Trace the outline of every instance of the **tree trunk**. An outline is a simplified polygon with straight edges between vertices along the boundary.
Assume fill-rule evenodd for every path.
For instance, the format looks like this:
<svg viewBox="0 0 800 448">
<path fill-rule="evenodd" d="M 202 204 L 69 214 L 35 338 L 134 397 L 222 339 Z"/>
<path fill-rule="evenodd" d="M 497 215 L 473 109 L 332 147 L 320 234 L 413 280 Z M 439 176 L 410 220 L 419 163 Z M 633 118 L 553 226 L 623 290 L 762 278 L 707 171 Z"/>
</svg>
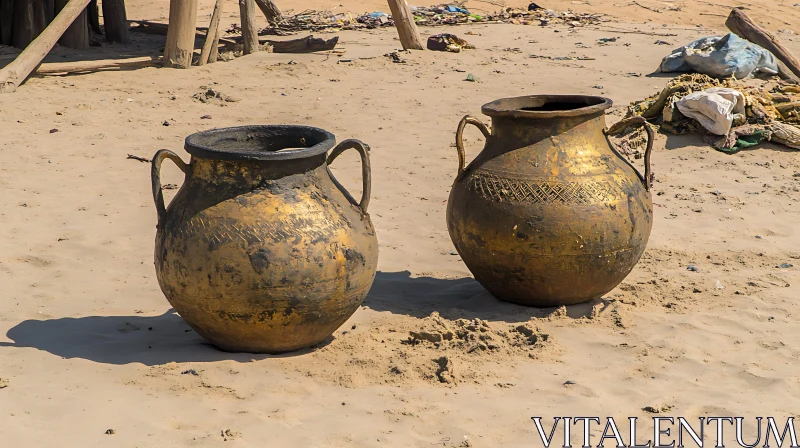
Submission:
<svg viewBox="0 0 800 448">
<path fill-rule="evenodd" d="M 23 49 L 29 45 L 42 31 L 47 25 L 46 0 L 17 0 L 14 4 L 12 33 L 12 45 L 18 48 Z"/>
<path fill-rule="evenodd" d="M 58 43 L 66 47 L 75 49 L 84 50 L 89 48 L 89 39 L 88 16 L 86 11 L 84 9 L 64 33 Z M 55 9 L 58 14 L 65 6 L 69 0 L 55 0 Z"/>
<path fill-rule="evenodd" d="M 216 0 L 216 1 L 209 27 L 207 31 L 206 37 L 198 63 L 198 65 L 203 65 L 209 62 L 209 57 L 215 41 L 218 43 L 218 33 L 223 4 L 223 0 Z"/>
<path fill-rule="evenodd" d="M 197 0 L 171 0 L 170 5 L 169 25 L 164 55 L 164 67 L 183 68 L 190 68 L 192 61 L 192 56 L 194 50 L 197 14 Z"/>
<path fill-rule="evenodd" d="M 12 25 L 14 22 L 14 0 L 0 0 L 0 44 L 5 45 L 12 45 Z"/>
<path fill-rule="evenodd" d="M 257 28 L 255 20 L 255 4 L 254 0 L 239 0 L 241 19 L 241 25 L 244 48 L 243 49 L 243 54 L 246 55 L 259 51 L 259 45 Z"/>
<path fill-rule="evenodd" d="M 421 37 L 414 21 L 414 17 L 406 1 L 407 0 L 388 0 L 393 20 L 397 29 L 401 43 L 404 49 L 408 49 L 423 50 L 423 46 Z"/>
<path fill-rule="evenodd" d="M 97 0 L 92 0 L 87 8 L 89 26 L 92 32 L 96 34 L 101 34 L 103 31 L 100 25 L 99 16 L 99 12 L 98 7 Z"/>
<path fill-rule="evenodd" d="M 124 0 L 103 0 L 103 12 L 106 41 L 127 44 L 131 44 L 130 26 L 127 18 L 125 4 Z"/>
<path fill-rule="evenodd" d="M 282 18 L 282 14 L 280 10 L 275 3 L 271 0 L 255 0 L 256 4 L 265 16 L 268 21 L 272 26 L 276 26 Z"/>
<path fill-rule="evenodd" d="M 0 70 L 0 93 L 14 92 L 17 88 L 41 62 L 42 60 L 53 47 L 66 30 L 85 9 L 90 0 L 71 0 L 44 31 L 20 53 L 16 59 Z"/>
<path fill-rule="evenodd" d="M 757 24 L 743 11 L 738 9 L 733 9 L 730 14 L 726 22 L 726 26 L 734 33 L 745 39 L 758 45 L 772 52 L 785 66 L 794 76 L 800 76 L 800 62 L 795 57 L 783 44 L 779 39 Z"/>
</svg>

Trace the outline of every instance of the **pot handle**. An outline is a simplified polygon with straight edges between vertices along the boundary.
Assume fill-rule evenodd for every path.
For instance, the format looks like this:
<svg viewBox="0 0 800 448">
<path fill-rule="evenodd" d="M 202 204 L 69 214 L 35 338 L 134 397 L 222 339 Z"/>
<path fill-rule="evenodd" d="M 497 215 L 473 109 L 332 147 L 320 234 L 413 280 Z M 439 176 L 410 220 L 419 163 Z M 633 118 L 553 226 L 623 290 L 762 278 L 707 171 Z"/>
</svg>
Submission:
<svg viewBox="0 0 800 448">
<path fill-rule="evenodd" d="M 362 178 L 363 184 L 361 201 L 357 204 L 366 215 L 371 195 L 371 168 L 369 154 L 370 147 L 359 140 L 353 139 L 349 139 L 342 142 L 332 150 L 327 159 L 327 165 L 331 165 L 334 160 L 345 151 L 349 149 L 356 149 L 359 153 L 361 157 L 362 167 Z M 330 176 L 335 185 L 351 199 L 353 198 L 347 191 L 336 179 L 329 171 Z"/>
<path fill-rule="evenodd" d="M 650 159 L 655 137 L 654 131 L 645 118 L 640 116 L 636 116 L 621 120 L 613 125 L 608 129 L 604 130 L 605 134 L 610 136 L 619 135 L 626 129 L 632 126 L 636 128 L 640 127 L 644 127 L 648 135 L 647 145 L 644 157 L 645 171 L 643 183 L 646 191 L 650 191 L 652 174 Z"/>
<path fill-rule="evenodd" d="M 152 159 L 151 174 L 153 196 L 158 216 L 158 225 L 161 225 L 166 216 L 166 208 L 164 202 L 163 194 L 160 177 L 161 165 L 164 159 L 168 159 L 174 162 L 178 167 L 182 171 L 187 174 L 189 167 L 177 154 L 169 150 L 163 149 L 157 152 Z"/>
<path fill-rule="evenodd" d="M 471 124 L 477 127 L 482 133 L 487 140 L 491 136 L 491 132 L 485 124 L 478 119 L 469 115 L 465 115 L 459 123 L 456 133 L 456 147 L 458 152 L 459 162 L 458 174 L 459 176 L 465 171 L 466 165 L 466 160 L 463 139 L 463 133 L 467 124 Z"/>
</svg>

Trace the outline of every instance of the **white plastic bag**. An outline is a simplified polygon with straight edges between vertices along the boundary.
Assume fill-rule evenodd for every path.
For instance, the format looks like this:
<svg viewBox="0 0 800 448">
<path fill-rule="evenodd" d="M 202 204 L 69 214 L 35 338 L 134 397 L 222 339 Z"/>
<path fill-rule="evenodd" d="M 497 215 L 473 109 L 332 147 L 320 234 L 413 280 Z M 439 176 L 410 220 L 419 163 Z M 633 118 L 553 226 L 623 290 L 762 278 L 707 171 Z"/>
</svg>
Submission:
<svg viewBox="0 0 800 448">
<path fill-rule="evenodd" d="M 685 116 L 696 119 L 706 130 L 716 135 L 726 135 L 730 132 L 735 114 L 745 114 L 745 99 L 743 94 L 736 90 L 728 88 L 710 88 L 705 90 L 688 95 L 677 102 L 677 108 Z"/>
</svg>

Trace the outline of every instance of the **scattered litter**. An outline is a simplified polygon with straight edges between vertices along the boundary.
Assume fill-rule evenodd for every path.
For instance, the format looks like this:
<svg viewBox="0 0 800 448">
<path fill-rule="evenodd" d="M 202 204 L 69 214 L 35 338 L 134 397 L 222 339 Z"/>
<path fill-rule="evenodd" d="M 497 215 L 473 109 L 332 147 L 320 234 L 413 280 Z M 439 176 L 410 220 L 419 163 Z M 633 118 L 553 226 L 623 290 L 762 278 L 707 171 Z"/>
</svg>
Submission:
<svg viewBox="0 0 800 448">
<path fill-rule="evenodd" d="M 793 264 L 787 263 L 783 263 L 779 265 L 776 267 L 783 269 L 788 269 L 793 267 Z"/>
<path fill-rule="evenodd" d="M 456 53 L 460 53 L 464 49 L 475 49 L 475 47 L 471 45 L 465 40 L 458 37 L 452 34 L 443 33 L 432 36 L 429 37 L 427 41 L 427 49 L 435 51 L 447 51 Z"/>
<path fill-rule="evenodd" d="M 462 6 L 442 4 L 428 7 L 411 7 L 415 23 L 419 26 L 438 26 L 477 23 L 531 25 L 547 26 L 553 24 L 566 24 L 573 27 L 600 24 L 604 14 L 578 13 L 570 11 L 559 12 L 543 8 L 532 2 L 526 9 L 503 7 L 500 11 L 484 15 L 475 14 Z M 395 26 L 391 16 L 378 11 L 355 16 L 346 12 L 305 10 L 295 14 L 287 10 L 279 22 L 259 31 L 260 35 L 287 35 L 301 31 L 330 32 L 337 32 L 345 30 L 367 30 L 383 27 Z M 235 23 L 227 32 L 233 34 L 241 34 L 241 28 Z"/>
<path fill-rule="evenodd" d="M 698 272 L 700 270 L 694 265 L 688 265 L 687 268 L 688 271 L 694 272 Z"/>
<path fill-rule="evenodd" d="M 693 72 L 723 78 L 733 76 L 737 79 L 743 79 L 757 72 L 762 72 L 773 75 L 778 74 L 778 68 L 775 57 L 768 51 L 761 47 L 730 33 L 723 37 L 714 36 L 701 38 L 673 51 L 670 55 L 664 58 L 659 68 L 659 72 Z"/>
<path fill-rule="evenodd" d="M 722 281 L 716 280 L 715 283 L 715 287 L 717 290 L 721 290 L 725 288 L 725 286 L 720 282 Z"/>
<path fill-rule="evenodd" d="M 113 429 L 109 429 L 105 431 L 105 434 L 108 435 L 113 435 L 115 434 L 115 430 Z"/>
<path fill-rule="evenodd" d="M 204 115 L 199 118 L 203 119 L 212 119 L 212 116 L 210 115 Z"/>
<path fill-rule="evenodd" d="M 8 388 L 9 384 L 8 380 L 1 378 L 0 379 L 0 389 Z"/>
<path fill-rule="evenodd" d="M 592 86 L 592 88 L 601 90 L 604 89 L 604 86 L 600 85 L 594 85 L 596 86 Z"/>
<path fill-rule="evenodd" d="M 192 98 L 203 103 L 207 103 L 216 102 L 220 103 L 237 102 L 241 101 L 241 99 L 227 95 L 210 88 L 200 87 L 205 91 L 194 94 Z"/>
<path fill-rule="evenodd" d="M 55 128 L 51 129 L 50 129 L 49 133 L 55 133 L 59 132 L 59 130 Z"/>
<path fill-rule="evenodd" d="M 480 79 L 472 74 L 473 73 L 469 73 L 466 78 L 465 80 L 467 81 L 474 82 L 480 82 Z"/>
<path fill-rule="evenodd" d="M 149 159 L 142 157 L 130 154 L 127 154 L 127 159 L 130 159 L 137 160 L 144 163 L 148 163 L 148 164 L 152 162 L 151 159 Z"/>
<path fill-rule="evenodd" d="M 198 376 L 199 375 L 196 371 L 195 369 L 188 369 L 190 370 L 186 370 L 182 372 L 181 373 L 181 374 L 186 375 L 186 374 L 190 374 L 194 376 Z"/>
<path fill-rule="evenodd" d="M 599 42 L 602 43 L 617 42 L 619 38 L 617 37 L 614 37 L 610 38 L 603 38 L 599 39 Z"/>
<path fill-rule="evenodd" d="M 658 40 L 654 43 L 657 45 L 673 45 L 670 43 L 662 40 Z"/>
</svg>

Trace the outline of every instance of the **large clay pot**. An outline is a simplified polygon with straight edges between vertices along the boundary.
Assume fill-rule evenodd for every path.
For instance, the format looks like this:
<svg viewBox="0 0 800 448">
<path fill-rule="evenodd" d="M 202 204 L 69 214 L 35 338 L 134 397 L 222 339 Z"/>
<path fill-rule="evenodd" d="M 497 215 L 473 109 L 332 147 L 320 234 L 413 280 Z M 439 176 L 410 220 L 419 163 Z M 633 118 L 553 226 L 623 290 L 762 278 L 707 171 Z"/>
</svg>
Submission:
<svg viewBox="0 0 800 448">
<path fill-rule="evenodd" d="M 370 168 L 367 145 L 355 140 L 343 141 L 327 157 L 327 153 L 335 144 L 335 136 L 321 129 L 298 126 L 253 126 L 212 130 L 188 136 L 184 148 L 193 156 L 187 165 L 174 153 L 163 149 L 154 156 L 152 168 L 153 190 L 158 216 L 155 256 L 156 273 L 162 290 L 176 311 L 202 336 L 223 350 L 262 353 L 279 353 L 311 346 L 324 340 L 354 313 L 366 296 L 374 280 L 377 264 L 378 244 L 367 209 L 370 193 Z M 363 195 L 357 203 L 334 178 L 327 166 L 340 154 L 351 147 L 361 154 L 363 174 Z M 185 182 L 166 210 L 161 189 L 160 168 L 163 159 L 171 159 L 186 173 Z"/>
<path fill-rule="evenodd" d="M 587 96 L 529 96 L 497 100 L 483 106 L 482 112 L 492 118 L 491 131 L 477 119 L 467 116 L 460 122 L 456 135 L 460 167 L 449 197 L 447 221 L 451 238 L 462 259 L 474 276 L 490 293 L 503 300 L 525 305 L 548 307 L 575 304 L 601 297 L 619 284 L 630 272 L 644 251 L 652 226 L 652 207 L 649 160 L 652 147 L 652 129 L 646 127 L 650 138 L 645 156 L 646 173 L 644 178 L 612 147 L 605 134 L 604 111 L 613 105 L 609 99 Z M 462 135 L 467 124 L 476 125 L 487 138 L 481 153 L 465 168 Z M 624 125 L 646 125 L 643 119 L 636 118 Z"/>
</svg>

